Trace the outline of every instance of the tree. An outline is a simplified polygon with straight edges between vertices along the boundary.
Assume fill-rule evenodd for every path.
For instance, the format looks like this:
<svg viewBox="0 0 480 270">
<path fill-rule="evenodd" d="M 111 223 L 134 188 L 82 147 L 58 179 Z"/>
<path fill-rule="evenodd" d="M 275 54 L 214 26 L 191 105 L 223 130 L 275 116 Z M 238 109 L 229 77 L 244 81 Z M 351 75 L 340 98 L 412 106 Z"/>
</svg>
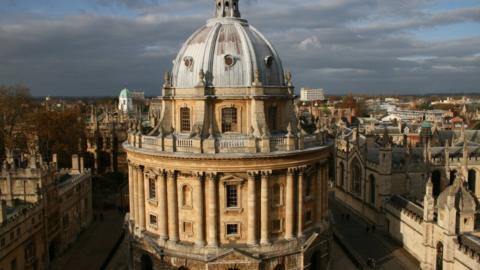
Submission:
<svg viewBox="0 0 480 270">
<path fill-rule="evenodd" d="M 27 87 L 19 85 L 14 86 L 0 86 L 0 137 L 1 143 L 0 145 L 1 149 L 0 154 L 3 158 L 7 151 L 11 152 L 16 148 L 26 148 L 26 135 L 25 122 L 28 113 L 31 109 L 31 98 L 30 91 Z"/>
</svg>

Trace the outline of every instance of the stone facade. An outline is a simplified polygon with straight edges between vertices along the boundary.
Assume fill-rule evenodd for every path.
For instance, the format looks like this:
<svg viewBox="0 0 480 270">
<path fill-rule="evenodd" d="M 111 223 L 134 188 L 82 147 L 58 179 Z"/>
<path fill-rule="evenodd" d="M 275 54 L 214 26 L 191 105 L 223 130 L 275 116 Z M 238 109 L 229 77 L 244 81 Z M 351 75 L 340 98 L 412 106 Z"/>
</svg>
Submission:
<svg viewBox="0 0 480 270">
<path fill-rule="evenodd" d="M 402 244 L 405 249 L 421 262 L 422 269 L 478 269 L 480 265 L 480 244 L 478 199 L 480 195 L 480 186 L 476 177 L 479 169 L 477 131 L 462 130 L 458 131 L 431 131 L 432 126 L 425 122 L 419 135 L 420 141 L 418 145 L 412 147 L 407 141 L 406 135 L 404 145 L 396 145 L 392 141 L 387 128 L 381 136 L 362 136 L 358 131 L 345 129 L 339 135 L 337 139 L 335 195 L 339 201 L 379 228 L 384 230 L 394 239 Z"/>
<path fill-rule="evenodd" d="M 324 269 L 328 266 L 330 243 L 327 197 L 328 168 L 331 146 L 326 139 L 326 134 L 320 124 L 313 133 L 306 132 L 297 122 L 295 114 L 293 88 L 290 74 L 277 73 L 282 69 L 280 59 L 269 43 L 240 16 L 237 1 L 219 1 L 217 3 L 217 17 L 209 21 L 207 26 L 190 38 L 179 53 L 172 74 L 166 73 L 162 96 L 157 99 L 161 112 L 155 116 L 155 127 L 145 134 L 140 122 L 130 126 L 128 140 L 124 143 L 129 165 L 130 210 L 127 223 L 131 247 L 131 268 L 136 269 Z M 214 58 L 204 63 L 191 87 L 191 76 L 188 72 L 199 68 L 193 66 L 203 56 L 187 54 L 194 51 Z M 240 74 L 235 65 L 246 65 L 251 73 Z M 215 72 L 225 78 L 212 77 L 210 68 L 223 67 Z M 217 33 L 221 37 L 201 36 L 203 32 Z M 221 53 L 208 51 L 221 47 L 225 49 Z M 244 31 L 255 31 L 252 35 L 239 32 Z M 247 61 L 249 57 L 263 62 Z M 238 46 L 242 47 L 234 54 L 233 50 Z M 228 77 L 234 82 L 228 86 Z M 250 40 L 251 36 L 259 36 L 254 40 Z M 271 72 L 273 80 L 267 80 Z"/>
</svg>

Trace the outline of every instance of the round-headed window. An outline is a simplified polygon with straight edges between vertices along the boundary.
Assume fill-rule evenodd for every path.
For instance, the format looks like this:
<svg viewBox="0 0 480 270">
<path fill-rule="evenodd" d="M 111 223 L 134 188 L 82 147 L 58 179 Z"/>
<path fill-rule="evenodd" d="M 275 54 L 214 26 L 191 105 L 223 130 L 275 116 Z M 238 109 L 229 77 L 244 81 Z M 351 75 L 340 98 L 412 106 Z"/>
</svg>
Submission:
<svg viewBox="0 0 480 270">
<path fill-rule="evenodd" d="M 193 58 L 189 56 L 185 56 L 187 57 L 183 57 L 185 58 L 183 59 L 185 67 L 190 70 L 193 68 Z"/>
<path fill-rule="evenodd" d="M 235 58 L 231 55 L 225 55 L 224 59 L 225 61 L 225 65 L 229 67 L 232 67 L 235 63 Z"/>
</svg>

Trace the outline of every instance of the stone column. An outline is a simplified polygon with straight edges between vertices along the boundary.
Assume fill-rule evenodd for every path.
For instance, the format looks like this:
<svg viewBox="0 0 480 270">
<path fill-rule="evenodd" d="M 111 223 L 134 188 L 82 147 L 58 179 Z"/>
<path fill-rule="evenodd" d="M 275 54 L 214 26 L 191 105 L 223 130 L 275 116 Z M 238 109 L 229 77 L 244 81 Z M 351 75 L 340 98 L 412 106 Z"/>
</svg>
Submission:
<svg viewBox="0 0 480 270">
<path fill-rule="evenodd" d="M 133 168 L 129 161 L 128 166 L 128 172 L 129 192 L 129 216 L 131 221 L 133 221 L 135 219 L 135 215 L 134 194 L 134 187 Z"/>
<path fill-rule="evenodd" d="M 261 178 L 261 239 L 260 241 L 261 245 L 270 245 L 270 238 L 269 240 L 270 232 L 269 227 L 270 223 L 269 214 L 269 189 L 268 187 L 269 177 L 272 173 L 272 171 L 262 171 Z"/>
<path fill-rule="evenodd" d="M 178 210 L 177 189 L 176 176 L 175 171 L 167 171 L 167 185 L 168 207 L 168 224 L 169 240 L 175 242 L 179 241 L 178 218 Z"/>
<path fill-rule="evenodd" d="M 304 219 L 303 215 L 304 193 L 304 177 L 305 167 L 300 167 L 298 173 L 298 202 L 298 215 L 297 220 L 298 218 L 297 231 L 297 237 L 302 237 L 303 235 Z M 316 206 L 319 207 L 321 206 Z"/>
<path fill-rule="evenodd" d="M 132 165 L 132 174 L 133 190 L 134 188 L 133 194 L 134 214 L 134 221 L 135 227 L 138 227 L 139 225 L 139 199 L 139 190 L 137 181 L 138 175 L 137 170 L 139 169 L 134 165 Z"/>
<path fill-rule="evenodd" d="M 289 168 L 287 173 L 286 186 L 286 201 L 285 208 L 286 214 L 285 233 L 285 237 L 288 241 L 289 240 L 293 239 L 293 234 L 294 212 L 294 176 L 295 168 Z"/>
<path fill-rule="evenodd" d="M 316 208 L 316 216 L 317 226 L 321 226 L 323 214 L 323 200 L 324 202 L 323 195 L 323 165 L 319 164 L 317 168 L 317 169 L 316 190 L 315 195 L 317 207 Z"/>
<path fill-rule="evenodd" d="M 139 212 L 139 227 L 142 232 L 145 228 L 145 221 L 146 217 L 145 208 L 145 195 L 144 174 L 143 169 L 144 168 L 140 167 L 137 170 L 137 178 L 138 190 L 139 200 L 138 198 L 139 206 L 138 210 Z"/>
<path fill-rule="evenodd" d="M 159 185 L 158 203 L 159 203 L 158 207 L 159 215 L 159 231 L 160 237 L 163 241 L 168 239 L 168 225 L 167 220 L 168 222 L 167 207 L 167 199 L 166 180 L 166 176 L 165 172 L 161 171 L 160 175 L 157 176 L 157 182 Z"/>
<path fill-rule="evenodd" d="M 208 247 L 218 247 L 218 225 L 217 221 L 218 217 L 217 192 L 217 187 L 216 174 L 212 173 L 207 173 L 208 193 L 208 210 L 207 214 L 208 216 L 207 220 L 208 232 Z"/>
<path fill-rule="evenodd" d="M 202 247 L 205 245 L 205 241 L 204 224 L 205 224 L 204 217 L 204 210 L 205 212 L 204 203 L 204 196 L 203 177 L 203 173 L 197 173 L 199 172 L 195 173 L 197 180 L 197 184 L 195 200 L 196 214 L 196 239 L 195 244 L 198 246 Z"/>
<path fill-rule="evenodd" d="M 252 246 L 256 246 L 258 244 L 257 239 L 257 230 L 256 203 L 256 178 L 257 172 L 248 172 L 248 223 L 247 240 L 247 244 Z"/>
</svg>

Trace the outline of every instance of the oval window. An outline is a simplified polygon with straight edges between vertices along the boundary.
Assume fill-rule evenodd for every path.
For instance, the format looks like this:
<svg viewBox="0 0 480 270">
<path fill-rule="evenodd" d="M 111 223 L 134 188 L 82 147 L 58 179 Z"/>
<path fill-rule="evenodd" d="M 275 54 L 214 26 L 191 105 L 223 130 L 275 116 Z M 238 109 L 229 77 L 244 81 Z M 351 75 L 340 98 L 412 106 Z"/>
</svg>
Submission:
<svg viewBox="0 0 480 270">
<path fill-rule="evenodd" d="M 185 65 L 187 69 L 191 70 L 193 66 L 193 58 L 188 56 L 186 57 L 184 57 L 183 62 L 184 60 L 184 65 Z"/>
<path fill-rule="evenodd" d="M 231 55 L 227 55 L 224 57 L 225 63 L 225 65 L 229 67 L 232 67 L 235 63 L 235 58 Z"/>
</svg>

